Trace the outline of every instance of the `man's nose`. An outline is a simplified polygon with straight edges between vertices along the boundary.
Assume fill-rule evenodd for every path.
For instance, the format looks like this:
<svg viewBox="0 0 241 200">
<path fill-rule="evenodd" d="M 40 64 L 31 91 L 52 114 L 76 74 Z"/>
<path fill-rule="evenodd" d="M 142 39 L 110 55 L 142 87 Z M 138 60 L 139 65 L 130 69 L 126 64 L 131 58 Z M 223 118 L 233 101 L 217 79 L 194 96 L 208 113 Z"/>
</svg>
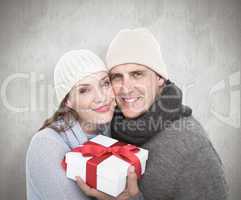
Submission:
<svg viewBox="0 0 241 200">
<path fill-rule="evenodd" d="M 133 89 L 134 84 L 132 80 L 128 77 L 127 77 L 123 79 L 121 87 L 121 91 L 124 93 L 130 93 Z"/>
</svg>

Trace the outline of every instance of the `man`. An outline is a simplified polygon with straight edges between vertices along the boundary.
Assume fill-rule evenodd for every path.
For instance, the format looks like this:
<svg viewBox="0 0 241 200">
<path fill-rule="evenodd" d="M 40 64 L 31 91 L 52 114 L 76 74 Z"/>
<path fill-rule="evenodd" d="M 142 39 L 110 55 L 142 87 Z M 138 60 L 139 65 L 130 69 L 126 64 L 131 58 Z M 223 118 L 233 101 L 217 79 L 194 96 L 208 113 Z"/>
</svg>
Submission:
<svg viewBox="0 0 241 200">
<path fill-rule="evenodd" d="M 112 41 L 108 49 L 106 59 L 107 66 L 110 71 L 111 82 L 118 106 L 116 113 L 112 122 L 111 132 L 113 137 L 119 140 L 138 145 L 149 150 L 149 156 L 146 167 L 146 171 L 139 183 L 139 188 L 136 182 L 136 176 L 134 172 L 129 172 L 128 188 L 129 192 L 129 199 L 172 200 L 220 200 L 227 199 L 227 187 L 221 161 L 215 150 L 206 135 L 201 125 L 192 117 L 190 108 L 182 105 L 182 91 L 174 84 L 169 81 L 165 64 L 162 58 L 159 44 L 151 33 L 146 29 L 135 29 L 133 30 L 121 30 Z"/>
</svg>

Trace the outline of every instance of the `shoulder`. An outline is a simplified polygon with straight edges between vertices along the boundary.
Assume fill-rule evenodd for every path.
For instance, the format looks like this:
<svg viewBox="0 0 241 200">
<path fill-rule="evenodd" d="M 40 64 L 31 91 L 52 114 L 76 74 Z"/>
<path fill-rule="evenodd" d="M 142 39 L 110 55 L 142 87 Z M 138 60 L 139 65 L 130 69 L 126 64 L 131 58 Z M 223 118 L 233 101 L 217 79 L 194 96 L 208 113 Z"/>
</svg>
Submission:
<svg viewBox="0 0 241 200">
<path fill-rule="evenodd" d="M 41 130 L 34 134 L 31 140 L 30 144 L 37 143 L 43 140 L 53 141 L 57 142 L 62 143 L 62 139 L 60 135 L 62 133 L 59 133 L 54 130 L 50 128 L 46 128 L 42 130 Z"/>
<path fill-rule="evenodd" d="M 54 152 L 54 149 L 58 150 L 60 149 L 67 152 L 68 150 L 69 152 L 69 147 L 66 145 L 64 141 L 60 135 L 61 134 L 50 128 L 46 128 L 42 130 L 35 133 L 31 140 L 27 151 L 27 155 L 32 154 L 39 153 L 53 149 Z"/>
<path fill-rule="evenodd" d="M 194 117 L 190 116 L 191 117 L 185 117 L 175 121 L 167 127 L 161 132 L 151 139 L 149 146 L 151 147 L 151 146 L 156 149 L 160 148 L 164 153 L 167 152 L 173 152 L 170 154 L 177 156 L 181 159 L 197 151 L 202 148 L 213 148 L 207 134 L 202 126 Z"/>
<path fill-rule="evenodd" d="M 209 145 L 210 142 L 207 133 L 203 127 L 200 122 L 199 122 L 192 116 L 188 117 L 184 117 L 178 120 L 174 121 L 171 125 L 171 126 L 166 129 L 167 133 L 170 137 L 173 136 L 177 138 L 177 139 L 181 139 L 189 144 L 195 144 L 197 148 L 198 148 L 204 145 Z"/>
</svg>

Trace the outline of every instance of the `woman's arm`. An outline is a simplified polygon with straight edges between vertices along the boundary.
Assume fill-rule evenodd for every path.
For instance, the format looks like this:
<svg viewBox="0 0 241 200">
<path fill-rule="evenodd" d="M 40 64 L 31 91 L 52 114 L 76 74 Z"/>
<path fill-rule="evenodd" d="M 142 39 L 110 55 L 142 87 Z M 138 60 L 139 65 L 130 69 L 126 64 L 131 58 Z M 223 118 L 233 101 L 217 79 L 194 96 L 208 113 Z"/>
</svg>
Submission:
<svg viewBox="0 0 241 200">
<path fill-rule="evenodd" d="M 61 166 L 60 163 L 68 149 L 67 145 L 66 145 L 59 140 L 59 141 L 54 137 L 49 136 L 42 132 L 42 135 L 39 135 L 33 139 L 30 146 L 27 155 L 26 164 L 27 186 L 28 184 L 27 193 L 28 197 L 32 197 L 34 192 L 34 196 L 39 196 L 39 199 L 44 200 L 90 200 L 91 198 L 86 196 L 79 188 L 77 184 L 73 181 L 67 178 L 64 171 Z"/>
</svg>

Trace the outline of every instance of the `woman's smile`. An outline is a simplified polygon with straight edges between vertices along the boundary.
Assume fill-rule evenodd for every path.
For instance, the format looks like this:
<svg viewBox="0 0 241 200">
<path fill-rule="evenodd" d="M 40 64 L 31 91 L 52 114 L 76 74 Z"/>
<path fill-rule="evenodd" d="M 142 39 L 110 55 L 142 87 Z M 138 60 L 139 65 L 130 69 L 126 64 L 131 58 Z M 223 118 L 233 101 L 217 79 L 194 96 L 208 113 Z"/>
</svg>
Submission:
<svg viewBox="0 0 241 200">
<path fill-rule="evenodd" d="M 106 104 L 95 109 L 93 110 L 99 113 L 102 113 L 109 112 L 111 108 L 111 103 L 107 104 Z"/>
</svg>

